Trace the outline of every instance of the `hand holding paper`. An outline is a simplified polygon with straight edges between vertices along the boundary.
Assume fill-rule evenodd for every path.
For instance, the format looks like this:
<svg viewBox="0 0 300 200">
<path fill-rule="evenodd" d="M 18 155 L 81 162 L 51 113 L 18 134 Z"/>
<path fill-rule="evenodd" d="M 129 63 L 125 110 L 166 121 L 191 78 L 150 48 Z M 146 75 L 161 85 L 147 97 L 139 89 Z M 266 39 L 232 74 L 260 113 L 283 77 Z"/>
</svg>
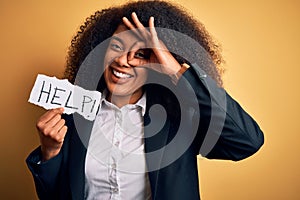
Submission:
<svg viewBox="0 0 300 200">
<path fill-rule="evenodd" d="M 66 134 L 67 130 L 67 126 L 65 124 L 65 120 L 61 118 L 61 114 L 63 113 L 63 108 L 56 108 L 58 109 L 53 109 L 48 111 L 41 116 L 38 120 L 36 126 L 38 130 L 40 138 L 41 146 L 42 157 L 42 161 L 45 161 L 50 159 L 57 155 L 60 151 L 61 148 L 63 144 L 64 138 Z"/>
<path fill-rule="evenodd" d="M 38 74 L 36 81 L 30 95 L 29 102 L 42 107 L 46 109 L 50 109 L 62 107 L 64 108 L 64 113 L 69 114 L 76 112 L 83 116 L 85 118 L 91 121 L 95 119 L 101 97 L 101 93 L 97 91 L 92 91 L 86 90 L 80 87 L 75 85 L 75 86 L 70 83 L 66 79 L 60 80 L 54 77 L 49 77 L 45 75 Z"/>
</svg>

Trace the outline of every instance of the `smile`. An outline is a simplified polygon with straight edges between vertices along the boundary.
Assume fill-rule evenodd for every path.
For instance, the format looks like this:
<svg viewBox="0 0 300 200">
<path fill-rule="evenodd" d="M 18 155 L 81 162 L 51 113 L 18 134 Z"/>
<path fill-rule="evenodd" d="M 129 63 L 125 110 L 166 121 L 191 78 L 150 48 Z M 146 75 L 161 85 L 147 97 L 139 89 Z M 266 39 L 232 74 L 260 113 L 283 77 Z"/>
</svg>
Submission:
<svg viewBox="0 0 300 200">
<path fill-rule="evenodd" d="M 132 75 L 118 71 L 114 69 L 112 69 L 112 73 L 117 77 L 120 78 L 125 79 L 133 77 Z"/>
</svg>

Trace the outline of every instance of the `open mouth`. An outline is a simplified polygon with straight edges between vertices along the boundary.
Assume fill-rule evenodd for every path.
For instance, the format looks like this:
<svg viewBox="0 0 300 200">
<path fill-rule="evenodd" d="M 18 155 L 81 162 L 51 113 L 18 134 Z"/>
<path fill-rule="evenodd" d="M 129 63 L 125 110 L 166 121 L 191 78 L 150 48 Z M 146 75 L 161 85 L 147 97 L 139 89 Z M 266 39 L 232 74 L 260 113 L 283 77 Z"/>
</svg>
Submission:
<svg viewBox="0 0 300 200">
<path fill-rule="evenodd" d="M 117 71 L 116 69 L 112 68 L 112 72 L 117 78 L 126 79 L 133 77 L 134 76 L 123 72 Z"/>
</svg>

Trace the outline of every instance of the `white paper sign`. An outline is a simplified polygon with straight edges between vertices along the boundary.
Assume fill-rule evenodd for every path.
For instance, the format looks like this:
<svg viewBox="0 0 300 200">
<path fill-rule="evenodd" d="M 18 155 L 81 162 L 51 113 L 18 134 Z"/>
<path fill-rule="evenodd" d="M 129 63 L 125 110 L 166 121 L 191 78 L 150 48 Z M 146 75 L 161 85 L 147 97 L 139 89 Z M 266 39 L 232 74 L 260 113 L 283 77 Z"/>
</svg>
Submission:
<svg viewBox="0 0 300 200">
<path fill-rule="evenodd" d="M 60 107 L 64 107 L 64 113 L 69 114 L 76 112 L 83 116 L 85 118 L 91 121 L 95 119 L 101 97 L 101 93 L 97 91 L 92 91 L 86 90 L 78 86 L 72 84 L 66 79 L 60 80 L 55 77 L 49 77 L 45 75 L 38 74 L 30 95 L 29 102 L 42 107 L 46 109 L 51 109 Z"/>
</svg>

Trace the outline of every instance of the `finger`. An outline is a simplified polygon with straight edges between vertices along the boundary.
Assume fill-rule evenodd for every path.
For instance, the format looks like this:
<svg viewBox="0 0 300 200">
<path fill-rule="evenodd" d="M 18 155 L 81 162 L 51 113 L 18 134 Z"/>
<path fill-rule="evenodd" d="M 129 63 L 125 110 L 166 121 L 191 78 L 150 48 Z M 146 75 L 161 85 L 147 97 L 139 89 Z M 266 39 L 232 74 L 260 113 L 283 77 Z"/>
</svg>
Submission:
<svg viewBox="0 0 300 200">
<path fill-rule="evenodd" d="M 122 19 L 125 26 L 127 26 L 127 28 L 128 28 L 132 31 L 134 35 L 136 35 L 139 39 L 144 40 L 142 35 L 139 33 L 138 29 L 136 29 L 136 27 L 125 17 L 122 18 Z"/>
<path fill-rule="evenodd" d="M 154 18 L 152 15 L 149 20 L 149 30 L 150 32 L 153 45 L 155 47 L 154 50 L 155 52 L 155 49 L 162 49 L 161 45 L 158 38 L 156 30 L 154 24 Z"/>
<path fill-rule="evenodd" d="M 55 126 L 61 119 L 61 115 L 59 114 L 54 115 L 49 121 L 48 121 L 43 125 L 49 127 L 51 128 Z"/>
<path fill-rule="evenodd" d="M 38 120 L 36 124 L 37 129 L 41 132 L 45 132 L 45 129 L 47 129 L 47 127 L 51 127 L 55 125 L 61 118 L 61 114 L 63 110 L 64 109 L 56 109 L 54 110 L 50 110 L 48 111 L 42 116 Z"/>
<path fill-rule="evenodd" d="M 140 33 L 143 37 L 145 39 L 149 39 L 150 34 L 149 33 L 144 26 L 139 20 L 135 12 L 133 12 L 131 16 L 132 16 L 132 19 L 138 29 Z"/>
<path fill-rule="evenodd" d="M 65 122 L 63 119 L 59 121 L 54 127 L 48 128 L 48 130 L 44 133 L 44 137 L 45 136 L 54 140 L 59 143 L 61 143 L 63 141 L 65 134 L 66 127 Z"/>
<path fill-rule="evenodd" d="M 57 109 L 52 109 L 43 114 L 39 119 L 39 121 L 46 123 L 50 120 L 57 114 L 62 114 L 64 110 L 64 108 L 55 108 Z"/>
<path fill-rule="evenodd" d="M 154 18 L 152 15 L 149 20 L 149 28 L 152 38 L 156 38 L 158 41 L 157 33 L 155 29 L 154 22 Z"/>
<path fill-rule="evenodd" d="M 54 127 L 53 125 L 53 129 L 55 132 L 59 132 L 65 125 L 65 120 L 63 119 L 59 120 L 55 125 Z"/>
<path fill-rule="evenodd" d="M 142 68 L 147 68 L 149 63 L 149 61 L 145 59 L 134 59 L 130 61 L 129 62 L 130 65 L 136 67 L 134 68 L 144 67 Z"/>
<path fill-rule="evenodd" d="M 124 24 L 130 29 L 132 29 L 130 30 L 136 29 L 132 23 L 127 19 L 129 18 L 123 17 L 122 19 Z"/>
<path fill-rule="evenodd" d="M 142 28 L 140 29 L 146 28 L 144 26 L 139 20 L 136 13 L 134 11 L 131 16 L 133 21 L 135 24 L 137 28 Z"/>
<path fill-rule="evenodd" d="M 64 140 L 65 136 L 67 132 L 68 127 L 66 126 L 64 121 L 63 120 L 58 123 L 57 124 L 54 128 L 53 131 L 53 135 L 50 136 L 56 141 L 60 143 L 62 143 Z"/>
<path fill-rule="evenodd" d="M 64 141 L 66 134 L 68 130 L 68 127 L 67 126 L 63 126 L 59 131 L 58 134 L 60 138 L 59 142 L 63 143 L 62 142 Z"/>
<path fill-rule="evenodd" d="M 41 134 L 45 136 L 55 137 L 60 129 L 65 125 L 65 120 L 63 119 L 59 119 L 57 118 L 52 120 L 44 126 L 39 128 L 40 135 Z"/>
<path fill-rule="evenodd" d="M 154 22 L 154 18 L 152 15 L 149 20 L 149 30 L 151 34 L 152 40 L 153 43 L 157 50 L 158 49 L 163 50 L 167 50 L 167 48 L 164 43 L 160 40 L 159 40 L 156 29 L 155 28 Z"/>
<path fill-rule="evenodd" d="M 129 52 L 128 59 L 129 61 L 133 59 L 134 59 L 136 52 L 141 49 L 145 49 L 146 47 L 146 46 L 145 42 L 141 41 L 136 41 L 138 42 L 135 42 L 133 46 L 131 48 Z"/>
</svg>

